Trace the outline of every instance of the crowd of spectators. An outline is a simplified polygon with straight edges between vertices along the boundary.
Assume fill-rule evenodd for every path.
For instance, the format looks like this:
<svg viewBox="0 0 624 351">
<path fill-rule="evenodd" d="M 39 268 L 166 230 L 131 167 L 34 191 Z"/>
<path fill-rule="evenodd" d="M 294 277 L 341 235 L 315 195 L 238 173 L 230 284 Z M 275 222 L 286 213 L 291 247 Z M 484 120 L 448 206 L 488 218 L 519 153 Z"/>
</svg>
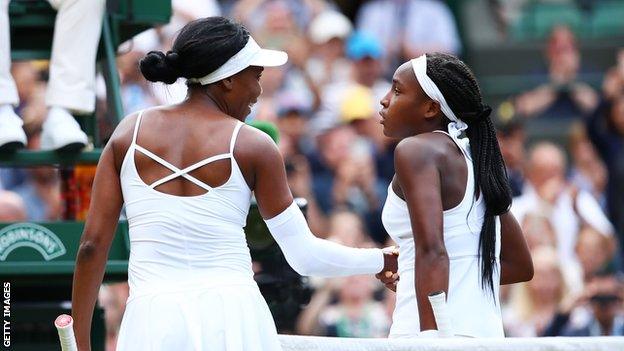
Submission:
<svg viewBox="0 0 624 351">
<path fill-rule="evenodd" d="M 189 20 L 212 15 L 226 15 L 244 23 L 260 45 L 289 52 L 289 65 L 265 70 L 261 81 L 263 93 L 247 119 L 272 122 L 280 129 L 280 143 L 293 196 L 308 199 L 308 222 L 316 235 L 355 247 L 385 246 L 391 243 L 381 223 L 381 211 L 393 173 L 393 151 L 397 141 L 386 138 L 379 123 L 379 99 L 389 90 L 392 72 L 401 62 L 426 52 L 439 51 L 461 55 L 462 47 L 455 18 L 444 0 L 369 0 L 362 5 L 353 20 L 343 15 L 335 4 L 325 0 L 251 0 L 229 1 L 203 0 L 173 0 L 174 15 L 170 25 L 145 32 L 120 48 L 118 63 L 123 104 L 126 115 L 155 105 L 176 103 L 184 99 L 186 86 L 183 79 L 169 86 L 148 83 L 138 72 L 138 61 L 150 50 L 168 50 L 176 31 Z M 573 32 L 565 26 L 555 27 L 546 43 L 544 83 L 527 91 L 516 94 L 495 108 L 494 118 L 515 198 L 511 210 L 520 222 L 533 256 L 535 272 L 534 280 L 502 289 L 503 315 L 507 336 L 584 335 L 624 335 L 624 285 L 621 277 L 623 252 L 620 245 L 624 231 L 624 48 L 614 61 L 618 63 L 605 73 L 602 87 L 593 87 L 580 79 L 581 51 Z M 310 280 L 315 292 L 297 322 L 294 333 L 348 337 L 386 337 L 391 323 L 394 295 L 371 277 L 354 277 L 342 279 Z M 0 169 L 0 218 L 4 221 L 33 221 L 54 220 L 60 217 L 59 174 L 53 167 L 22 170 Z M 46 67 L 37 62 L 14 63 L 12 72 L 20 91 L 19 115 L 23 116 L 30 149 L 37 149 L 45 107 L 43 100 Z M 566 120 L 570 131 L 567 144 L 543 139 L 529 148 L 527 124 L 536 119 Z M 108 307 L 109 329 L 114 331 L 121 315 L 118 307 L 125 290 L 119 286 L 102 289 L 101 304 Z M 100 82 L 97 113 L 101 131 L 108 132 L 114 127 L 106 110 L 104 84 Z M 512 17 L 512 7 L 505 14 Z"/>
</svg>

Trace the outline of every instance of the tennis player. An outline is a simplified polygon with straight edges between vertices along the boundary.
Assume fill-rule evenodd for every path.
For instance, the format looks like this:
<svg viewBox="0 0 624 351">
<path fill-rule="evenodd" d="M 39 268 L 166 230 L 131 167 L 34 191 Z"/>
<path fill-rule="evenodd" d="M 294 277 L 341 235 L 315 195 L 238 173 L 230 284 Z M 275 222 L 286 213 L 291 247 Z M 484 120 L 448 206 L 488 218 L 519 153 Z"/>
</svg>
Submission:
<svg viewBox="0 0 624 351">
<path fill-rule="evenodd" d="M 182 29 L 169 53 L 151 52 L 139 63 L 146 80 L 171 84 L 180 77 L 188 78 L 188 97 L 178 105 L 154 108 L 127 117 L 120 123 L 102 154 L 93 186 L 92 201 L 77 257 L 72 296 L 72 311 L 78 351 L 90 351 L 90 330 L 92 315 L 115 227 L 123 203 L 128 217 L 131 244 L 128 273 L 130 292 L 118 339 L 117 351 L 280 350 L 276 329 L 269 310 L 253 278 L 250 255 L 243 232 L 253 191 L 262 215 L 290 265 L 302 275 L 337 276 L 396 271 L 396 257 L 379 249 L 361 249 L 349 248 L 316 238 L 310 231 L 288 188 L 284 164 L 277 147 L 267 135 L 242 123 L 261 93 L 260 80 L 264 66 L 279 66 L 287 61 L 287 53 L 261 49 L 244 27 L 220 16 L 192 21 Z"/>
<path fill-rule="evenodd" d="M 402 139 L 395 150 L 395 176 L 389 187 L 382 217 L 385 228 L 399 246 L 399 280 L 396 285 L 397 297 L 390 337 L 437 336 L 437 327 L 428 298 L 430 294 L 443 291 L 447 297 L 447 308 L 454 334 L 472 337 L 504 337 L 499 299 L 499 285 L 530 280 L 533 273 L 531 258 L 517 221 L 509 211 L 511 196 L 504 165 L 490 116 L 490 108 L 484 104 L 476 79 L 467 66 L 454 56 L 443 54 L 427 54 L 403 64 L 395 72 L 391 89 L 381 101 L 382 123 L 385 136 Z"/>
</svg>

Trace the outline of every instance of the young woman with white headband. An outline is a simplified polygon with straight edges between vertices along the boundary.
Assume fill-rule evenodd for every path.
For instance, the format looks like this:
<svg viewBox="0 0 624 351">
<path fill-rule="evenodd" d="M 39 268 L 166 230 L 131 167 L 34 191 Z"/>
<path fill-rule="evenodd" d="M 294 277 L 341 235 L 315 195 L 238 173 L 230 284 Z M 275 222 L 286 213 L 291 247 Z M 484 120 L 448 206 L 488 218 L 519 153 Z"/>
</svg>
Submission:
<svg viewBox="0 0 624 351">
<path fill-rule="evenodd" d="M 302 275 L 338 276 L 396 271 L 396 255 L 381 250 L 349 248 L 317 238 L 311 233 L 288 188 L 284 164 L 277 147 L 267 135 L 242 123 L 261 92 L 259 81 L 264 66 L 279 66 L 287 61 L 287 53 L 261 49 L 242 26 L 222 17 L 213 17 L 194 21 L 183 27 L 170 52 L 150 52 L 140 63 L 141 72 L 150 81 L 172 83 L 180 77 L 188 78 L 188 94 L 186 100 L 176 105 L 154 108 L 129 116 L 119 124 L 101 156 L 92 190 L 92 201 L 77 257 L 72 296 L 74 327 L 79 351 L 90 351 L 90 326 L 98 289 L 101 284 L 108 252 L 121 207 L 124 203 L 129 224 L 130 250 L 128 277 L 130 292 L 117 343 L 117 351 L 280 350 L 276 329 L 269 310 L 254 281 L 250 255 L 243 232 L 253 190 L 263 218 L 291 266 Z"/>
<path fill-rule="evenodd" d="M 453 334 L 472 337 L 504 337 L 499 304 L 499 285 L 531 280 L 533 272 L 531 258 L 517 221 L 509 211 L 511 196 L 504 164 L 489 115 L 491 110 L 483 101 L 476 79 L 467 66 L 454 56 L 436 53 L 425 55 L 405 63 L 396 70 L 391 89 L 381 101 L 381 122 L 386 136 L 402 139 L 395 150 L 395 176 L 388 190 L 388 196 L 382 214 L 383 225 L 399 246 L 399 281 L 379 277 L 398 293 L 390 337 L 437 336 L 437 326 L 428 296 L 439 291 L 445 291 Z"/>
</svg>

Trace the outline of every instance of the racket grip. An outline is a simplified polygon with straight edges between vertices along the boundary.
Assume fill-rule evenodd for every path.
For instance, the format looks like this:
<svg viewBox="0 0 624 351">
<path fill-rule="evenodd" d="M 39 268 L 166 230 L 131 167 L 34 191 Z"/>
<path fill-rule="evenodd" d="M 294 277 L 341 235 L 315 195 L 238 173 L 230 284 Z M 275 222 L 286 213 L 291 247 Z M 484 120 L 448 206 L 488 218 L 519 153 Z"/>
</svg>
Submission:
<svg viewBox="0 0 624 351">
<path fill-rule="evenodd" d="M 433 312 L 436 323 L 440 337 L 444 338 L 453 337 L 454 335 L 452 328 L 450 314 L 447 307 L 446 300 L 446 296 L 444 291 L 439 291 L 429 295 L 428 298 L 432 307 Z"/>
<path fill-rule="evenodd" d="M 64 314 L 57 317 L 54 323 L 59 335 L 59 339 L 61 346 L 61 351 L 78 351 L 76 342 L 73 330 L 73 320 L 71 316 Z"/>
</svg>

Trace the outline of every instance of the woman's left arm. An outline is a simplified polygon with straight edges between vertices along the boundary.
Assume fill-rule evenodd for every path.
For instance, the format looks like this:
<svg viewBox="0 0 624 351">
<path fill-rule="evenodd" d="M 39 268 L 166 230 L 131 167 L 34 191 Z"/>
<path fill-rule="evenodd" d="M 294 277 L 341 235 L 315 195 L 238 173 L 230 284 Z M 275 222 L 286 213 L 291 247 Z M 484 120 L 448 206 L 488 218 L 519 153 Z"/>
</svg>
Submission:
<svg viewBox="0 0 624 351">
<path fill-rule="evenodd" d="M 123 201 L 119 177 L 117 170 L 111 141 L 106 146 L 99 161 L 92 189 L 91 203 L 77 255 L 72 288 L 72 315 L 74 319 L 74 329 L 79 351 L 90 351 L 90 334 L 92 318 L 99 288 L 102 282 L 109 251 L 114 235 Z"/>
<path fill-rule="evenodd" d="M 449 260 L 443 238 L 443 207 L 441 195 L 440 173 L 436 162 L 439 152 L 433 148 L 427 140 L 419 137 L 412 137 L 399 143 L 395 151 L 395 170 L 408 207 L 415 244 L 415 285 L 421 331 L 437 329 L 433 311 L 428 299 L 429 294 L 443 290 L 448 296 L 449 274 Z"/>
</svg>

